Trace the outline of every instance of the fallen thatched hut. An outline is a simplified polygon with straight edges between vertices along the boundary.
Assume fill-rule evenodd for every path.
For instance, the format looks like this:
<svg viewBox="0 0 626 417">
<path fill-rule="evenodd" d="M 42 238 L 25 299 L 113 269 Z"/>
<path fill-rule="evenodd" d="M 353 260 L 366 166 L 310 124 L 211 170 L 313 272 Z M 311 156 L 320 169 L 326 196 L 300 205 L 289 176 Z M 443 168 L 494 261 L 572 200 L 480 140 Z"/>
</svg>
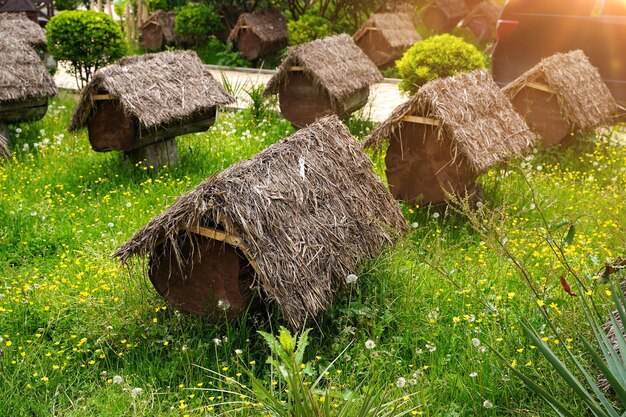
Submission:
<svg viewBox="0 0 626 417">
<path fill-rule="evenodd" d="M 495 41 L 496 29 L 496 25 L 501 12 L 501 7 L 489 1 L 479 3 L 476 7 L 474 7 L 471 11 L 459 24 L 460 27 L 466 28 L 481 42 L 486 43 Z"/>
<path fill-rule="evenodd" d="M 252 61 L 256 59 L 278 51 L 287 46 L 288 41 L 287 20 L 277 10 L 269 9 L 261 12 L 244 13 L 240 15 L 235 25 L 229 34 L 228 41 L 234 43 L 238 51 L 243 55 L 245 59 Z"/>
<path fill-rule="evenodd" d="M 140 44 L 145 48 L 152 51 L 157 51 L 162 49 L 167 45 L 173 45 L 175 42 L 175 25 L 176 11 L 169 11 L 157 10 L 147 18 L 147 20 L 140 26 Z"/>
<path fill-rule="evenodd" d="M 273 145 L 264 151 L 215 175 L 178 200 L 166 211 L 155 218 L 118 249 L 115 255 L 124 263 L 133 255 L 150 258 L 148 274 L 157 291 L 171 304 L 186 311 L 219 319 L 226 315 L 230 317 L 242 314 L 254 288 L 259 288 L 262 300 L 276 301 L 285 319 L 292 327 L 299 327 L 309 318 L 315 317 L 331 303 L 336 292 L 347 284 L 346 277 L 356 272 L 361 262 L 378 254 L 386 244 L 394 242 L 407 226 L 396 203 L 372 169 L 371 161 L 337 117 L 326 117 Z"/>
<path fill-rule="evenodd" d="M 285 118 L 298 127 L 303 127 L 326 115 L 334 114 L 344 118 L 365 105 L 368 98 L 370 85 L 383 79 L 379 70 L 347 34 L 342 34 L 312 41 L 308 43 L 290 48 L 287 56 L 268 83 L 264 92 L 265 95 L 278 94 L 281 111 Z"/>
<path fill-rule="evenodd" d="M 125 58 L 96 72 L 90 82 L 83 90 L 80 101 L 74 113 L 70 127 L 71 131 L 87 126 L 92 147 L 96 151 L 103 152 L 115 150 L 127 152 L 132 159 L 145 160 L 153 166 L 173 165 L 177 163 L 178 155 L 174 138 L 179 135 L 206 130 L 214 123 L 218 106 L 235 101 L 212 76 L 193 51 L 174 51 Z"/>
<path fill-rule="evenodd" d="M 436 204 L 447 202 L 446 192 L 461 197 L 474 197 L 478 190 L 475 180 L 482 173 L 495 164 L 522 153 L 532 145 L 535 138 L 522 119 L 513 109 L 510 103 L 488 74 L 482 70 L 428 82 L 407 102 L 396 108 L 389 118 L 375 129 L 363 145 L 380 149 L 389 140 L 385 162 L 388 184 L 395 198 L 413 203 L 418 202 Z"/>
<path fill-rule="evenodd" d="M 2 6 L 0 6 L 0 14 L 14 14 L 18 13 L 26 15 L 28 19 L 37 24 L 38 20 L 39 10 L 31 0 L 6 0 Z"/>
<path fill-rule="evenodd" d="M 0 37 L 0 123 L 10 123 L 28 121 L 41 119 L 45 115 L 48 105 L 48 99 L 56 94 L 56 87 L 53 80 L 36 52 L 24 41 L 11 36 Z"/>
<path fill-rule="evenodd" d="M 558 53 L 546 58 L 502 89 L 509 98 L 517 112 L 523 116 L 530 127 L 541 139 L 546 147 L 562 142 L 571 132 L 590 129 L 605 124 L 618 111 L 616 103 L 598 71 L 590 62 L 582 51 L 578 50 L 565 53 Z"/>
<path fill-rule="evenodd" d="M 464 0 L 432 0 L 423 10 L 421 16 L 422 22 L 430 29 L 438 33 L 449 32 L 470 12 Z"/>
<path fill-rule="evenodd" d="M 399 59 L 406 50 L 421 39 L 409 15 L 405 13 L 377 13 L 372 15 L 364 25 L 357 31 L 353 37 L 355 42 L 374 63 L 377 67 L 387 67 L 394 64 L 395 60 Z"/>
<path fill-rule="evenodd" d="M 46 44 L 46 38 L 44 30 L 37 24 L 31 20 L 23 13 L 0 13 L 0 37 L 5 37 L 10 36 L 25 42 L 35 48 L 45 48 Z"/>
</svg>

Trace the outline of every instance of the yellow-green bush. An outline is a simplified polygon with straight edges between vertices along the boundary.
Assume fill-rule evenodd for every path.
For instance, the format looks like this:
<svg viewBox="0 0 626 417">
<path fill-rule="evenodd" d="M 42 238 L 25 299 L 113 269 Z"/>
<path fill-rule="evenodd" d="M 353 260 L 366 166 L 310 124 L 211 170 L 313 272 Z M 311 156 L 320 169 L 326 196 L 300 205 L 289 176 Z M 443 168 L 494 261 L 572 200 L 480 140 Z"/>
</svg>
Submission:
<svg viewBox="0 0 626 417">
<path fill-rule="evenodd" d="M 486 60 L 482 53 L 474 46 L 457 37 L 447 34 L 443 34 L 429 38 L 415 44 L 405 52 L 401 59 L 395 62 L 402 79 L 400 89 L 413 95 L 423 84 L 436 79 L 454 75 L 458 73 L 470 71 L 486 67 Z"/>
</svg>

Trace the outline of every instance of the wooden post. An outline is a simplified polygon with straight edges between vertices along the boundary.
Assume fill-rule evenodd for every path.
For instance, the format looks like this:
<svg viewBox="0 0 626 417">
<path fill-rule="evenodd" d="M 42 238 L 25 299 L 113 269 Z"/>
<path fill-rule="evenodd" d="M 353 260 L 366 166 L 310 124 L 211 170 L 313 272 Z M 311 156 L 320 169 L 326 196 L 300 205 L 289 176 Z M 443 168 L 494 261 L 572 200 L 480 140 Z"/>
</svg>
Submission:
<svg viewBox="0 0 626 417">
<path fill-rule="evenodd" d="M 176 143 L 175 138 L 168 139 L 138 148 L 125 153 L 134 164 L 141 162 L 148 166 L 151 166 L 159 168 L 165 166 L 172 168 L 177 166 L 179 161 L 179 156 Z"/>
</svg>

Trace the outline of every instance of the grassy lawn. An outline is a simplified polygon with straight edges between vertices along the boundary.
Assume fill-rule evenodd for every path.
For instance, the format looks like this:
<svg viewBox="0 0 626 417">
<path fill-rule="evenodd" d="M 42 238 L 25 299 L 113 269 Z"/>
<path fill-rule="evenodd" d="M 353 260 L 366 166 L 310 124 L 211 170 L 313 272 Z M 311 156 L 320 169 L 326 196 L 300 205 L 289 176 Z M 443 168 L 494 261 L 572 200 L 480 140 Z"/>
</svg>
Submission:
<svg viewBox="0 0 626 417">
<path fill-rule="evenodd" d="M 93 153 L 84 130 L 75 135 L 66 131 L 77 97 L 64 94 L 54 100 L 43 121 L 11 126 L 12 159 L 0 163 L 0 385 L 0 416 L 200 416 L 224 413 L 239 416 L 258 416 L 255 400 L 238 394 L 248 378 L 244 368 L 265 381 L 280 396 L 285 395 L 282 383 L 266 360 L 270 352 L 257 330 L 275 334 L 281 322 L 276 308 L 270 306 L 234 322 L 214 324 L 167 308 L 144 276 L 140 262 L 123 269 L 111 255 L 117 247 L 178 197 L 221 169 L 247 158 L 294 131 L 287 121 L 269 113 L 257 124 L 248 112 L 221 113 L 217 123 L 207 132 L 178 138 L 181 163 L 176 170 L 131 165 L 118 153 Z M 570 348 L 586 362 L 579 340 L 590 335 L 582 322 L 578 299 L 563 292 L 558 280 L 563 274 L 577 293 L 596 301 L 601 309 L 608 304 L 607 287 L 597 281 L 603 263 L 624 253 L 626 144 L 610 134 L 584 137 L 570 148 L 542 150 L 488 172 L 480 178 L 486 196 L 484 205 L 477 212 L 435 211 L 420 207 L 402 207 L 412 231 L 397 245 L 364 266 L 351 290 L 338 296 L 332 308 L 313 322 L 303 370 L 313 381 L 321 371 L 323 384 L 333 394 L 324 399 L 338 406 L 347 399 L 384 391 L 384 401 L 399 399 L 397 412 L 427 416 L 551 416 L 552 410 L 529 391 L 486 346 L 491 344 L 515 366 L 580 411 L 573 396 L 520 331 L 519 318 L 527 319 L 557 351 Z M 546 326 L 539 309 L 544 308 L 557 324 L 567 347 Z M 353 133 L 360 138 L 367 124 L 351 122 Z M 384 175 L 382 156 L 373 158 L 378 173 Z"/>
</svg>

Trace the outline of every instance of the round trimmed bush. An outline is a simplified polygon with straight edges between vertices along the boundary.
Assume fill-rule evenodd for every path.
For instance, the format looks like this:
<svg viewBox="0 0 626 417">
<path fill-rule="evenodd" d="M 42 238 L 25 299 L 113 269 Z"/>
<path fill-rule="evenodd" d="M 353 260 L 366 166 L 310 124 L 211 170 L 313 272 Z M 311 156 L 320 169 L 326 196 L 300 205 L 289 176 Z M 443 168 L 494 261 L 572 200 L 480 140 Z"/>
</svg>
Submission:
<svg viewBox="0 0 626 417">
<path fill-rule="evenodd" d="M 46 31 L 48 50 L 56 61 L 66 61 L 70 63 L 71 71 L 84 83 L 89 81 L 92 75 L 97 69 L 115 61 L 125 55 L 126 47 L 124 37 L 119 27 L 110 16 L 103 12 L 71 10 L 61 12 L 50 20 L 46 27 Z"/>
<path fill-rule="evenodd" d="M 454 75 L 463 72 L 467 72 L 485 67 L 486 63 L 485 57 L 476 47 L 457 37 L 447 34 L 443 34 L 429 38 L 415 44 L 405 52 L 401 59 L 395 62 L 402 79 L 400 89 L 410 94 L 415 94 L 419 87 L 432 80 Z"/>
<path fill-rule="evenodd" d="M 211 35 L 219 31 L 223 28 L 219 14 L 210 7 L 203 4 L 193 3 L 188 3 L 180 9 L 175 20 L 175 32 L 178 39 L 185 43 L 196 45 L 200 45 L 207 41 Z"/>
</svg>

